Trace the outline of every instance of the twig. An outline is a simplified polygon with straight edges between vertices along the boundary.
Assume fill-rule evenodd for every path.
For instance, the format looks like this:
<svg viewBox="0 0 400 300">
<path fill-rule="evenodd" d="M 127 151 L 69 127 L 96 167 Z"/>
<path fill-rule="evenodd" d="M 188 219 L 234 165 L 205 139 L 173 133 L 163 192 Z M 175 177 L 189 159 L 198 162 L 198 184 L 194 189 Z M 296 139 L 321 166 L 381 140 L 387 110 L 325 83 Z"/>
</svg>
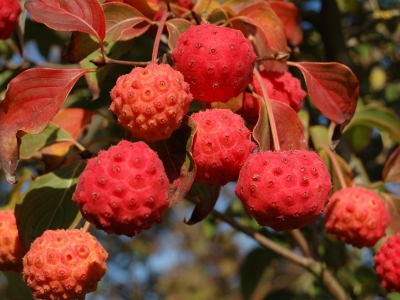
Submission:
<svg viewBox="0 0 400 300">
<path fill-rule="evenodd" d="M 261 234 L 241 225 L 232 218 L 213 209 L 212 215 L 217 218 L 227 223 L 236 229 L 255 239 L 260 245 L 273 251 L 285 258 L 305 268 L 319 278 L 327 289 L 336 299 L 343 300 L 349 299 L 342 287 L 322 262 L 315 261 L 312 257 L 304 257 L 296 254 L 290 250 L 283 247 Z"/>
<path fill-rule="evenodd" d="M 301 229 L 296 229 L 291 231 L 290 232 L 290 233 L 292 237 L 301 250 L 303 252 L 304 256 L 311 258 L 312 257 L 309 245 L 308 245 L 307 241 L 304 236 L 300 230 Z"/>
</svg>

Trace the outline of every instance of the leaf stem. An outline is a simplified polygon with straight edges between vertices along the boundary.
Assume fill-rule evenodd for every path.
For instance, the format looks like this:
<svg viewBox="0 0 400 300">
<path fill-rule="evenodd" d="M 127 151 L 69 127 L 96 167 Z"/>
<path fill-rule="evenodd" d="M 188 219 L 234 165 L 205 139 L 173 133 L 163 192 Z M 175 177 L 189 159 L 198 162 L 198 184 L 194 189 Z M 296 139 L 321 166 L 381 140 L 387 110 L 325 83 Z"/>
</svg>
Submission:
<svg viewBox="0 0 400 300">
<path fill-rule="evenodd" d="M 280 145 L 276 126 L 271 103 L 263 81 L 261 76 L 259 72 L 255 67 L 253 73 L 257 80 L 260 86 L 262 93 L 263 98 L 265 102 L 269 120 L 269 125 L 270 125 L 274 148 L 276 151 L 280 151 Z"/>
<path fill-rule="evenodd" d="M 329 147 L 325 145 L 321 145 L 321 146 L 327 153 L 329 157 L 332 162 L 334 168 L 338 177 L 342 189 L 347 188 L 347 184 L 344 178 L 343 172 L 342 171 L 339 165 L 337 158 L 334 153 Z"/>
<path fill-rule="evenodd" d="M 151 63 L 155 63 L 157 62 L 157 58 L 158 50 L 161 38 L 161 37 L 165 23 L 168 17 L 172 15 L 172 13 L 170 12 L 165 12 L 159 22 L 159 24 L 153 48 L 152 57 Z"/>
<path fill-rule="evenodd" d="M 212 215 L 217 218 L 227 223 L 236 229 L 255 239 L 260 245 L 273 251 L 285 258 L 305 268 L 312 273 L 323 282 L 324 285 L 335 298 L 341 300 L 345 300 L 349 299 L 341 285 L 340 285 L 336 279 L 323 263 L 317 261 L 310 257 L 303 257 L 286 248 L 285 248 L 269 239 L 260 233 L 254 231 L 240 224 L 227 215 L 213 209 Z"/>
</svg>

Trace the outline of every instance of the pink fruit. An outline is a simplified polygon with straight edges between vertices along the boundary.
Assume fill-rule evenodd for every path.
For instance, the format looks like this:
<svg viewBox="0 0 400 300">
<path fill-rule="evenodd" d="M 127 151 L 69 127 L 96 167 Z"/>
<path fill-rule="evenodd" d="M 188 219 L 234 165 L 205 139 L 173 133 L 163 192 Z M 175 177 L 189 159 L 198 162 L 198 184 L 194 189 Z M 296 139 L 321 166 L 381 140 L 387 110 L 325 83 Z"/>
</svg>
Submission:
<svg viewBox="0 0 400 300">
<path fill-rule="evenodd" d="M 341 240 L 354 246 L 359 248 L 364 247 L 370 247 L 376 244 L 377 241 L 385 235 L 385 231 L 390 221 L 390 217 L 384 201 L 374 192 L 365 188 L 359 187 L 349 187 L 336 192 L 331 196 L 330 200 L 325 209 L 324 223 L 328 231 L 336 236 Z"/>
<path fill-rule="evenodd" d="M 14 210 L 1 210 L 0 213 L 0 271 L 9 271 L 22 272 L 22 258 L 25 254 L 26 250 L 21 241 L 19 235 L 16 223 L 16 219 L 14 214 Z"/>
<path fill-rule="evenodd" d="M 306 96 L 306 92 L 301 88 L 301 84 L 299 80 L 291 75 L 289 72 L 276 72 L 263 70 L 260 73 L 269 98 L 275 100 L 280 101 L 292 107 L 297 113 L 302 108 L 303 102 Z M 250 93 L 245 93 L 242 111 L 242 116 L 250 125 L 254 125 L 257 123 L 259 114 L 259 100 L 255 99 Z M 252 82 L 254 92 L 263 97 L 261 88 L 258 81 L 254 76 Z"/>
<path fill-rule="evenodd" d="M 150 142 L 154 141 L 167 139 L 171 136 L 172 132 L 180 127 L 182 119 L 188 111 L 192 96 L 189 91 L 189 85 L 185 82 L 181 73 L 173 69 L 167 64 L 150 64 L 144 68 L 138 67 L 134 68 L 130 73 L 119 77 L 111 93 L 112 102 L 109 109 L 117 116 L 119 123 L 130 131 L 136 138 L 143 138 Z"/>
<path fill-rule="evenodd" d="M 108 256 L 107 253 L 94 236 L 80 230 L 48 230 L 44 232 L 42 236 L 36 239 L 23 259 L 23 278 L 32 291 L 34 297 L 38 299 L 85 299 L 85 295 L 96 290 L 98 283 L 106 272 L 107 268 L 105 262 Z"/>
<path fill-rule="evenodd" d="M 17 25 L 19 20 L 19 16 L 22 12 L 19 0 L 2 0 L 0 7 L 0 40 L 4 40 L 9 38 Z"/>
<path fill-rule="evenodd" d="M 396 235 L 387 239 L 381 246 L 374 257 L 375 265 L 375 270 L 379 281 L 384 288 L 389 292 L 400 292 L 400 267 L 399 269 L 400 261 L 400 234 L 396 234 Z"/>
<path fill-rule="evenodd" d="M 250 131 L 245 127 L 243 120 L 240 116 L 227 109 L 210 109 L 203 112 L 196 113 L 191 116 L 197 126 L 197 130 L 194 137 L 192 154 L 197 168 L 195 181 L 204 183 L 208 185 L 224 185 L 231 181 L 237 180 L 241 168 L 247 158 L 254 150 L 256 146 L 250 139 L 251 135 Z"/>
<path fill-rule="evenodd" d="M 185 79 L 190 85 L 190 90 L 195 99 L 210 102 L 225 102 L 243 92 L 247 85 L 251 82 L 256 56 L 254 52 L 250 41 L 238 30 L 210 24 L 194 25 L 186 30 L 178 39 L 176 47 L 172 53 L 172 58 L 176 69 L 182 73 Z"/>
<path fill-rule="evenodd" d="M 296 150 L 292 151 L 268 151 L 251 154 L 240 171 L 239 178 L 235 192 L 242 202 L 245 210 L 256 219 L 260 225 L 270 227 L 277 231 L 296 229 L 310 224 L 316 221 L 328 200 L 330 191 L 332 186 L 329 174 L 322 159 L 315 152 L 304 150 Z"/>
<path fill-rule="evenodd" d="M 85 219 L 106 232 L 132 237 L 143 230 L 148 229 L 156 222 L 160 223 L 163 215 L 169 206 L 168 194 L 169 182 L 162 163 L 157 154 L 143 142 L 130 143 L 124 140 L 105 151 L 100 151 L 97 157 L 90 159 L 86 167 L 80 176 L 72 199 L 79 207 Z"/>
</svg>

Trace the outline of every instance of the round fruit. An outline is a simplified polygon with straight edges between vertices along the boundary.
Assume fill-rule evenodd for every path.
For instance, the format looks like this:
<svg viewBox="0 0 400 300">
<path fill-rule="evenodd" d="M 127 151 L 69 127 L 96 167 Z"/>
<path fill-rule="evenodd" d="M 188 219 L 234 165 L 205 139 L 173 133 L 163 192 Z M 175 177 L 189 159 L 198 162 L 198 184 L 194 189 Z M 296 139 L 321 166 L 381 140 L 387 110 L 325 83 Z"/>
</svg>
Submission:
<svg viewBox="0 0 400 300">
<path fill-rule="evenodd" d="M 374 257 L 375 265 L 375 270 L 379 281 L 385 289 L 389 292 L 400 292 L 400 234 L 396 234 L 396 235 L 387 239 L 381 246 Z"/>
<path fill-rule="evenodd" d="M 162 163 L 157 154 L 143 142 L 130 143 L 129 141 L 124 140 L 111 147 L 106 151 L 100 151 L 97 157 L 90 159 L 80 176 L 72 200 L 77 204 L 86 220 L 108 233 L 112 233 L 131 237 L 143 230 L 148 229 L 156 222 L 161 222 L 162 216 L 169 207 L 168 193 L 169 187 L 169 182 Z"/>
<path fill-rule="evenodd" d="M 195 181 L 204 183 L 208 185 L 224 185 L 229 182 L 237 180 L 241 168 L 247 158 L 254 150 L 257 146 L 250 140 L 251 136 L 250 132 L 245 126 L 243 120 L 240 116 L 227 109 L 210 109 L 203 112 L 196 113 L 191 116 L 197 126 L 197 130 L 194 137 L 192 154 L 196 165 L 196 174 Z"/>
<path fill-rule="evenodd" d="M 14 214 L 14 210 L 2 210 L 0 213 L 0 271 L 11 271 L 22 272 L 22 258 L 26 252 L 25 248 L 20 240 L 16 223 L 16 219 Z"/>
<path fill-rule="evenodd" d="M 181 121 L 188 111 L 192 96 L 189 91 L 189 85 L 185 82 L 181 73 L 173 69 L 167 64 L 150 64 L 144 68 L 138 67 L 134 68 L 130 73 L 119 77 L 115 85 L 110 94 L 112 102 L 109 109 L 117 116 L 119 123 L 130 131 L 136 138 L 143 138 L 150 142 L 160 140 L 168 139 L 174 130 L 178 129 L 181 125 Z"/>
<path fill-rule="evenodd" d="M 349 187 L 336 192 L 331 196 L 330 200 L 325 209 L 324 223 L 328 231 L 336 236 L 341 240 L 354 246 L 359 248 L 364 247 L 370 247 L 376 244 L 377 241 L 385 235 L 385 231 L 389 223 L 390 219 L 385 203 L 374 191 L 359 187 Z"/>
<path fill-rule="evenodd" d="M 74 230 L 48 230 L 44 232 L 42 236 L 36 239 L 23 259 L 23 278 L 32 291 L 34 297 L 38 299 L 85 299 L 85 295 L 96 290 L 98 283 L 107 271 L 105 260 L 106 261 L 108 254 L 96 239 L 96 238 L 88 233 L 76 229 Z"/>
<path fill-rule="evenodd" d="M 292 151 L 267 151 L 251 154 L 240 171 L 239 178 L 235 192 L 240 199 L 246 211 L 255 218 L 260 225 L 270 227 L 276 231 L 291 230 L 305 226 L 315 222 L 329 199 L 329 194 L 332 187 L 329 173 L 323 161 L 315 152 L 304 150 L 296 150 Z"/>
<path fill-rule="evenodd" d="M 254 52 L 250 41 L 238 30 L 210 24 L 194 25 L 188 29 L 178 38 L 176 47 L 172 53 L 172 58 L 176 69 L 182 73 L 185 79 L 190 85 L 190 91 L 195 99 L 210 102 L 225 102 L 243 92 L 247 85 L 251 82 L 256 56 Z"/>
</svg>

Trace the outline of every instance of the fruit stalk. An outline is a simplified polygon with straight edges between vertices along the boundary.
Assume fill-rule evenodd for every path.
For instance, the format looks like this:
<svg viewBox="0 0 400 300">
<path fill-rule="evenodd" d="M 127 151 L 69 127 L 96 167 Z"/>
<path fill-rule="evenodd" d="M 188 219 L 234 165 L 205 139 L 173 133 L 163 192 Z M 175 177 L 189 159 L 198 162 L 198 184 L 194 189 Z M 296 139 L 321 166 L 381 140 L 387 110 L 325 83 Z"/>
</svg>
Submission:
<svg viewBox="0 0 400 300">
<path fill-rule="evenodd" d="M 347 188 L 347 185 L 342 171 L 340 167 L 336 157 L 333 152 L 328 146 L 324 145 L 321 147 L 326 151 L 332 162 L 332 163 L 337 175 L 342 189 Z"/>
<path fill-rule="evenodd" d="M 152 57 L 151 63 L 156 63 L 157 61 L 157 57 L 159 45 L 160 44 L 161 34 L 162 34 L 165 23 L 168 17 L 172 15 L 171 12 L 165 12 L 159 22 L 158 30 L 157 31 L 153 48 Z"/>
<path fill-rule="evenodd" d="M 271 132 L 274 146 L 274 150 L 279 151 L 280 151 L 280 145 L 277 131 L 274 117 L 271 104 L 264 84 L 261 76 L 259 72 L 256 68 L 254 68 L 253 73 L 259 83 L 260 87 L 261 87 L 263 99 L 266 105 Z M 269 150 L 265 148 L 268 146 L 267 145 L 263 145 L 265 144 L 263 142 L 260 146 L 260 150 Z"/>
</svg>

